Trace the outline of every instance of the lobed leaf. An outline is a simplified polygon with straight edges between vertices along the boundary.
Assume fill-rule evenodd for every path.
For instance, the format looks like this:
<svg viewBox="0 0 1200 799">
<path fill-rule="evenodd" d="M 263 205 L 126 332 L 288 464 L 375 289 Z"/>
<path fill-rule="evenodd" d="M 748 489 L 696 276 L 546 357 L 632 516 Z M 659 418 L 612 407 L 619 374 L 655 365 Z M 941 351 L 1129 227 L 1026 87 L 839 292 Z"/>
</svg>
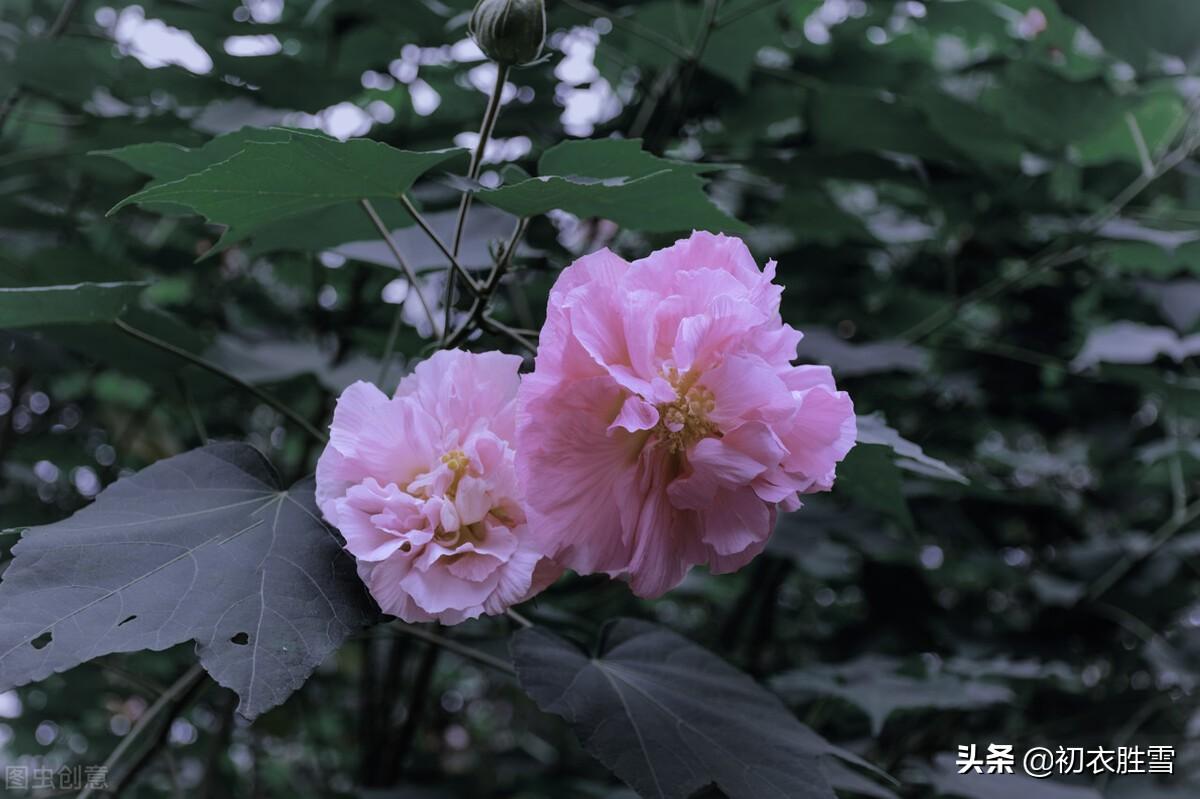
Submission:
<svg viewBox="0 0 1200 799">
<path fill-rule="evenodd" d="M 183 206 L 227 228 L 216 249 L 230 245 L 280 221 L 307 213 L 365 199 L 394 200 L 404 194 L 421 175 L 461 153 L 460 148 L 421 152 L 399 150 L 382 143 L 364 139 L 341 142 L 322 135 L 297 131 L 286 131 L 287 139 L 270 141 L 247 140 L 240 151 L 197 172 L 166 182 L 156 182 L 113 206 L 109 215 L 131 204 L 162 203 Z M 140 151 L 122 156 L 147 168 L 162 162 L 160 152 Z"/>
<path fill-rule="evenodd" d="M 520 684 L 543 710 L 566 718 L 587 750 L 647 799 L 684 799 L 713 784 L 730 799 L 831 799 L 834 795 L 819 761 L 826 755 L 846 756 L 792 716 L 775 696 L 715 655 L 667 629 L 641 621 L 621 619 L 604 626 L 597 654 L 589 656 L 583 649 L 537 626 L 517 632 L 511 643 L 512 653 Z"/>
<path fill-rule="evenodd" d="M 376 612 L 336 534 L 318 517 L 311 479 L 284 490 L 268 461 L 248 444 L 214 444 L 161 461 L 108 487 L 93 503 L 64 521 L 28 530 L 13 548 L 14 558 L 0 582 L 0 690 L 32 682 L 108 653 L 163 649 L 193 640 L 201 663 L 217 682 L 239 694 L 239 712 L 250 719 L 283 702 L 352 631 L 373 620 Z"/>
</svg>

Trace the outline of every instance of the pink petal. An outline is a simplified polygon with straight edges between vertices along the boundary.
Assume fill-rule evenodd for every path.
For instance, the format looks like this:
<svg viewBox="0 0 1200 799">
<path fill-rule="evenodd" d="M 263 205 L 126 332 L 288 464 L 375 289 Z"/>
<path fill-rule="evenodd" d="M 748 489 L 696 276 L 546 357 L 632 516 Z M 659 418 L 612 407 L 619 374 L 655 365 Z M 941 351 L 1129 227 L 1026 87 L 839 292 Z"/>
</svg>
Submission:
<svg viewBox="0 0 1200 799">
<path fill-rule="evenodd" d="M 617 416 L 607 429 L 608 433 L 620 428 L 632 433 L 653 428 L 659 422 L 659 413 L 657 408 L 636 395 L 629 395 L 623 404 Z"/>
</svg>

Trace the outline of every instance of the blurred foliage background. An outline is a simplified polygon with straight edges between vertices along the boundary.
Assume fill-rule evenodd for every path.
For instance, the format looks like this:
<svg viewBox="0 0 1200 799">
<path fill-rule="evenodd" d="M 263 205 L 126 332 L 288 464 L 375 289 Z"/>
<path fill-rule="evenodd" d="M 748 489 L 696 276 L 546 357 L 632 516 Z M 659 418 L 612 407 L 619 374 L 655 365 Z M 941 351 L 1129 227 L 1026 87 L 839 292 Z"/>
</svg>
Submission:
<svg viewBox="0 0 1200 799">
<path fill-rule="evenodd" d="M 782 519 L 769 552 L 737 576 L 695 575 L 664 600 L 640 603 L 619 583 L 569 577 L 529 610 L 544 622 L 586 632 L 619 614 L 660 620 L 727 658 L 776 690 L 808 725 L 887 770 L 900 784 L 838 778 L 847 795 L 1042 799 L 1183 799 L 1200 795 L 1200 369 L 1200 168 L 1191 157 L 1200 139 L 1200 7 L 1187 0 L 916 0 L 551 1 L 548 58 L 514 73 L 483 180 L 495 186 L 509 161 L 533 173 L 538 155 L 564 138 L 621 136 L 669 158 L 715 164 L 708 194 L 751 231 L 745 237 L 760 260 L 778 259 L 787 320 L 806 332 L 801 359 L 829 364 L 857 403 L 968 480 L 865 443 L 850 456 L 833 493 Z M 161 140 L 191 147 L 247 125 L 313 128 L 416 150 L 472 145 L 495 72 L 466 38 L 467 0 L 141 0 L 5 0 L 0 14 L 0 286 L 140 279 L 152 284 L 125 317 L 177 347 L 210 359 L 324 427 L 338 391 L 356 378 L 376 379 L 396 307 L 405 364 L 427 344 L 406 283 L 364 219 L 326 212 L 301 227 L 208 254 L 220 231 L 175 208 L 106 211 L 143 184 L 146 176 L 96 151 Z M 164 751 L 127 776 L 129 796 L 614 797 L 627 794 L 554 717 L 542 716 L 505 676 L 381 628 L 350 642 L 289 702 L 250 725 L 234 717 L 232 694 L 210 686 L 163 732 Z M 123 474 L 213 438 L 251 441 L 291 480 L 309 472 L 319 449 L 296 427 L 247 392 L 106 324 L 0 331 L 0 529 L 57 521 Z M 41 767 L 101 763 L 191 658 L 181 646 L 168 652 L 112 656 L 0 696 L 0 762 Z M 635 258 L 675 239 L 557 213 L 534 220 L 496 314 L 512 326 L 536 329 L 556 270 L 601 245 Z M 1174 745 L 1174 775 L 962 779 L 952 763 L 959 744 L 1034 746 Z M 463 262 L 484 269 L 512 219 L 480 205 L 467 232 Z M 452 636 L 502 656 L 509 622 L 489 619 L 454 628 Z M 414 197 L 448 231 L 458 196 L 449 180 L 431 180 Z M 397 236 L 434 289 L 446 263 L 411 227 Z M 483 334 L 470 347 L 510 346 Z"/>
</svg>

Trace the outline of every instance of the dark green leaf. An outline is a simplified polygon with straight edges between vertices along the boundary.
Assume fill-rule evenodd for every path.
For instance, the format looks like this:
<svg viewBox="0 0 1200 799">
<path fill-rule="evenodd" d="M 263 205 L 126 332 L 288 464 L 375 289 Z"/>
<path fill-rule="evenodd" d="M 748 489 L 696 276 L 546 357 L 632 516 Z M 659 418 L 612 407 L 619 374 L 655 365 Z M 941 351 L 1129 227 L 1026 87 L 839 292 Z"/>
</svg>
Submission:
<svg viewBox="0 0 1200 799">
<path fill-rule="evenodd" d="M 420 176 L 463 151 L 455 149 L 421 152 L 398 150 L 382 143 L 361 139 L 340 142 L 318 134 L 289 131 L 286 141 L 262 142 L 249 141 L 239 152 L 200 171 L 172 181 L 155 184 L 119 202 L 110 213 L 133 203 L 165 203 L 186 206 L 212 222 L 228 226 L 217 248 L 234 243 L 271 224 L 304 213 L 362 199 L 395 199 L 403 195 Z"/>
<path fill-rule="evenodd" d="M 626 228 L 651 232 L 672 232 L 696 229 L 744 233 L 746 227 L 717 208 L 703 191 L 704 182 L 699 175 L 715 167 L 661 159 L 643 151 L 638 140 L 587 140 L 565 142 L 546 151 L 538 165 L 542 176 L 493 189 L 480 189 L 478 199 L 518 216 L 531 217 L 557 208 L 585 218 L 597 217 L 611 220 Z"/>
<path fill-rule="evenodd" d="M 129 304 L 135 301 L 148 284 L 141 282 L 109 282 L 23 287 L 0 287 L 0 328 L 16 328 L 64 324 L 85 324 L 109 322 L 118 317 Z"/>
</svg>

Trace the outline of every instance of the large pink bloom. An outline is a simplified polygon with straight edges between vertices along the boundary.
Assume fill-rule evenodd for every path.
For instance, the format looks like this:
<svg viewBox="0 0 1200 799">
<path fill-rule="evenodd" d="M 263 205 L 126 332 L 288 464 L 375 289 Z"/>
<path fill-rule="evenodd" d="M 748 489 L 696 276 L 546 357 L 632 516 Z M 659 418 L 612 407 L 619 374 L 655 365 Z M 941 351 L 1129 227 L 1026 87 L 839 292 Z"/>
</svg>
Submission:
<svg viewBox="0 0 1200 799">
<path fill-rule="evenodd" d="M 448 350 L 434 355 L 401 382 L 393 399 L 365 381 L 349 386 L 337 401 L 329 444 L 318 462 L 316 498 L 323 515 L 345 536 L 347 550 L 357 559 L 359 573 L 383 611 L 409 622 L 439 621 L 450 625 L 484 614 L 496 614 L 542 590 L 562 572 L 533 547 L 518 493 L 513 448 L 519 357 L 494 352 L 479 354 Z"/>
<path fill-rule="evenodd" d="M 775 262 L 762 271 L 739 239 L 697 232 L 690 238 L 630 264 L 606 249 L 583 258 L 564 271 L 553 288 L 534 372 L 522 382 L 518 415 L 518 468 L 526 495 L 526 509 L 540 546 L 561 564 L 582 573 L 602 572 L 626 578 L 637 595 L 654 598 L 678 584 L 693 565 L 706 564 L 715 574 L 738 570 L 762 551 L 772 529 L 777 505 L 792 511 L 800 506 L 798 495 L 831 488 L 837 464 L 854 444 L 856 428 L 851 399 L 836 388 L 828 367 L 791 364 L 801 334 L 782 322 L 778 307 L 783 288 L 773 283 Z"/>
</svg>

